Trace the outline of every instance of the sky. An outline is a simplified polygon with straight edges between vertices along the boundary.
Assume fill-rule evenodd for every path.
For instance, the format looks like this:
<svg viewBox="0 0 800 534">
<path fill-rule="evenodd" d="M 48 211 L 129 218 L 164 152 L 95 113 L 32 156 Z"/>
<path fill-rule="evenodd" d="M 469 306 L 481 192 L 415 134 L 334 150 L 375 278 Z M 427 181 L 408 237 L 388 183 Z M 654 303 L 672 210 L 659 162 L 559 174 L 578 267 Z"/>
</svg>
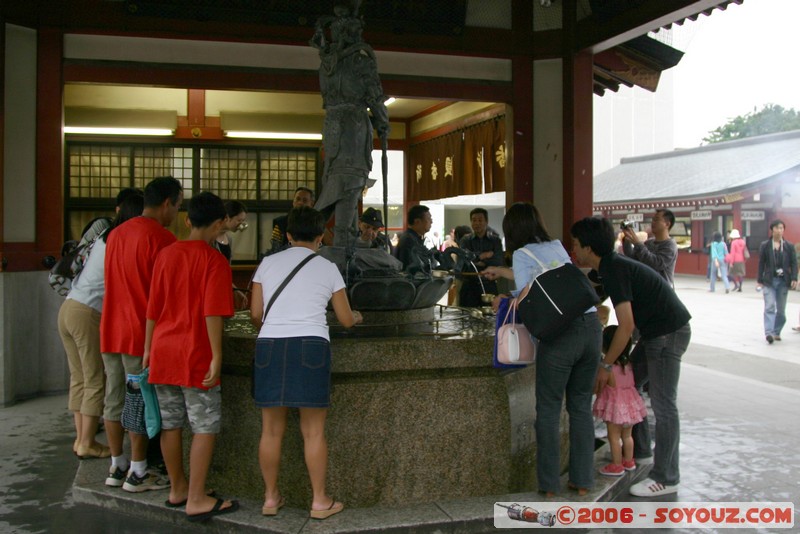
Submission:
<svg viewBox="0 0 800 534">
<path fill-rule="evenodd" d="M 769 103 L 800 110 L 800 0 L 744 0 L 742 5 L 731 4 L 726 11 L 715 10 L 710 17 L 702 16 L 695 22 L 687 22 L 684 27 L 694 24 L 697 28 L 687 28 L 684 34 L 692 39 L 686 43 L 680 43 L 681 34 L 676 36 L 675 46 L 686 53 L 674 70 L 674 143 L 676 148 L 686 148 L 699 146 L 708 133 L 738 115 L 744 115 Z"/>
</svg>

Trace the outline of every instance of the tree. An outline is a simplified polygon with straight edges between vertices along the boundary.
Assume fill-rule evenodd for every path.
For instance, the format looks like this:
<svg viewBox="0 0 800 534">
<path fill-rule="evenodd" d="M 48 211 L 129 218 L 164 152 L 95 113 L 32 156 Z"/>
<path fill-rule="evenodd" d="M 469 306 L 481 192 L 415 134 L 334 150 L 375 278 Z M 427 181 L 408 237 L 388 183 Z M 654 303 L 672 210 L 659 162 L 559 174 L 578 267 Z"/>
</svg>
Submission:
<svg viewBox="0 0 800 534">
<path fill-rule="evenodd" d="M 724 125 L 710 132 L 708 137 L 704 137 L 703 141 L 708 144 L 774 133 L 800 129 L 800 113 L 792 109 L 785 110 L 782 106 L 767 103 L 760 111 L 756 111 L 731 119 Z"/>
</svg>

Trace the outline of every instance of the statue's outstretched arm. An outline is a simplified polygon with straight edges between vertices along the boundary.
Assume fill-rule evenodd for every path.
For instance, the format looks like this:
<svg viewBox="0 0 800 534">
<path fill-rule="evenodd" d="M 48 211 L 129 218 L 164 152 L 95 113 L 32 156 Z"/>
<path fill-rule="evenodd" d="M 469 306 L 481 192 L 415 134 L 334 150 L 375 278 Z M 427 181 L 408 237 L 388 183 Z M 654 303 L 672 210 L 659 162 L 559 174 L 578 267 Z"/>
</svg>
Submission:
<svg viewBox="0 0 800 534">
<path fill-rule="evenodd" d="M 315 24 L 315 32 L 310 41 L 309 42 L 310 46 L 322 50 L 328 45 L 327 41 L 325 37 L 325 27 L 326 29 L 335 18 L 331 16 L 324 16 L 319 18 L 318 18 Z"/>
</svg>

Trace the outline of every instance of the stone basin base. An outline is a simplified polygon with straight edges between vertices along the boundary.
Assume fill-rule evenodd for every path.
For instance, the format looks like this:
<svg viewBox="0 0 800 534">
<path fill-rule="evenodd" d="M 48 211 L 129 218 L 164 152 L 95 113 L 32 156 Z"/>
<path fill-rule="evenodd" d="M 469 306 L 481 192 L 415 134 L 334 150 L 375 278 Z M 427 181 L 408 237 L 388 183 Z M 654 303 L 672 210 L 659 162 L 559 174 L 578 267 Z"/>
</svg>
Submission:
<svg viewBox="0 0 800 534">
<path fill-rule="evenodd" d="M 404 505 L 445 499 L 523 491 L 535 488 L 533 429 L 533 367 L 504 373 L 491 367 L 493 338 L 485 336 L 468 339 L 429 337 L 333 339 L 332 402 L 326 427 L 329 450 L 328 492 L 353 506 Z M 228 494 L 257 499 L 263 498 L 264 486 L 256 458 L 261 427 L 260 410 L 254 406 L 250 393 L 254 338 L 231 337 L 226 338 L 223 389 L 223 429 L 218 438 L 208 485 Z M 291 409 L 283 446 L 279 483 L 282 492 L 291 506 L 305 507 L 311 498 L 296 410 Z"/>
</svg>

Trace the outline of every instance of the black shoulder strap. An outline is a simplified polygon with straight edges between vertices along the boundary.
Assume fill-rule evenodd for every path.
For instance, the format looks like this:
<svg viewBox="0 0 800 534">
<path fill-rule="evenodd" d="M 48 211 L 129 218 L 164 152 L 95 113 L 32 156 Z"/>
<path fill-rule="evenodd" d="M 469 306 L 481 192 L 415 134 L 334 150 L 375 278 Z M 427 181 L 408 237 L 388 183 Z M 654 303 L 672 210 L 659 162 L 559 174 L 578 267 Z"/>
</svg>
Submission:
<svg viewBox="0 0 800 534">
<path fill-rule="evenodd" d="M 317 256 L 316 254 L 311 254 L 304 259 L 293 269 L 282 283 L 273 294 L 266 308 L 262 317 L 262 323 L 265 322 L 267 315 L 276 299 L 290 281 L 303 266 Z"/>
</svg>

